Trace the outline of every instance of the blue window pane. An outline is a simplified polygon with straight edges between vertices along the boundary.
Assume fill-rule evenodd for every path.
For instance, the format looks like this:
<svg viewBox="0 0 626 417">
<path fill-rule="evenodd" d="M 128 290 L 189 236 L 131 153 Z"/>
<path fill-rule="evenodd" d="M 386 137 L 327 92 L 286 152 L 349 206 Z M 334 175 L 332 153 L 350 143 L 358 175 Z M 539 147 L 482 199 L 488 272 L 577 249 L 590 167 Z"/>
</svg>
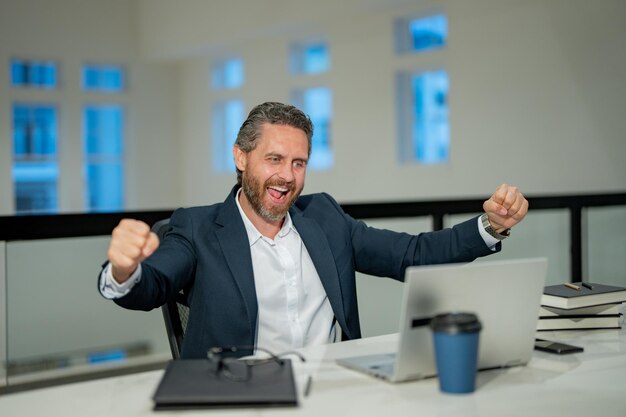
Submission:
<svg viewBox="0 0 626 417">
<path fill-rule="evenodd" d="M 49 213 L 57 211 L 57 182 L 58 178 L 57 149 L 57 119 L 56 110 L 53 106 L 33 104 L 13 104 L 13 165 L 12 170 L 15 192 L 15 205 L 17 213 Z"/>
<path fill-rule="evenodd" d="M 405 17 L 396 20 L 394 35 L 397 53 L 401 54 L 410 53 L 419 53 L 443 47 L 447 44 L 448 30 L 448 26 L 447 17 L 442 14 L 419 18 L 409 18 Z"/>
<path fill-rule="evenodd" d="M 11 82 L 13 86 L 28 87 L 34 87 L 51 89 L 57 87 L 57 64 L 53 61 L 30 61 L 13 59 L 11 62 Z"/>
<path fill-rule="evenodd" d="M 13 110 L 14 146 L 14 155 L 17 157 L 25 156 L 31 154 L 32 143 L 32 133 L 33 128 L 31 125 L 30 108 L 26 107 L 27 106 L 14 105 Z"/>
<path fill-rule="evenodd" d="M 85 131 L 86 151 L 88 155 L 121 155 L 123 151 L 123 141 L 122 137 L 123 127 L 123 111 L 121 106 L 111 105 L 102 105 L 100 106 L 87 106 L 84 111 L 85 123 Z"/>
<path fill-rule="evenodd" d="M 421 163 L 430 164 L 444 163 L 448 161 L 449 153 L 449 119 L 447 99 L 448 93 L 448 78 L 445 70 L 414 75 L 412 79 L 412 90 L 414 101 L 413 138 L 413 150 L 415 159 Z"/>
<path fill-rule="evenodd" d="M 57 194 L 58 166 L 56 162 L 15 162 L 12 171 L 14 181 L 16 213 L 53 213 L 57 211 Z"/>
<path fill-rule="evenodd" d="M 83 88 L 87 90 L 95 89 L 99 86 L 98 77 L 99 73 L 95 68 L 89 67 L 84 67 L 83 70 Z"/>
<path fill-rule="evenodd" d="M 320 73 L 328 71 L 330 64 L 330 59 L 327 46 L 322 44 L 311 46 L 305 49 L 304 54 L 304 71 L 309 74 Z"/>
<path fill-rule="evenodd" d="M 412 49 L 415 51 L 423 51 L 444 46 L 447 38 L 447 18 L 443 14 L 430 17 L 411 21 L 409 25 L 409 30 L 411 35 L 412 45 Z"/>
<path fill-rule="evenodd" d="M 92 164 L 87 164 L 86 170 L 87 172 L 88 204 L 90 211 L 115 211 L 123 208 L 123 168 L 121 163 L 96 163 Z"/>
<path fill-rule="evenodd" d="M 118 105 L 94 105 L 84 107 L 84 147 L 85 151 L 86 205 L 90 211 L 114 211 L 124 209 L 124 173 L 123 164 L 124 142 L 123 138 L 124 126 L 124 116 L 123 108 Z"/>
<path fill-rule="evenodd" d="M 21 62 L 12 59 L 11 64 L 11 78 L 13 86 L 20 86 L 25 84 L 28 77 L 26 73 L 27 67 Z"/>
<path fill-rule="evenodd" d="M 14 148 L 14 156 L 16 160 L 23 159 L 39 159 L 56 156 L 56 143 L 57 121 L 56 110 L 54 107 L 41 105 L 25 105 L 15 104 L 13 108 Z"/>
<path fill-rule="evenodd" d="M 44 67 L 44 84 L 47 86 L 56 86 L 57 82 L 57 74 L 56 65 L 48 65 Z"/>
<path fill-rule="evenodd" d="M 213 67 L 212 74 L 212 87 L 215 89 L 236 89 L 242 87 L 245 81 L 244 64 L 242 59 L 235 58 L 217 62 Z"/>
<path fill-rule="evenodd" d="M 52 182 L 41 181 L 33 182 L 15 182 L 15 195 L 16 213 L 21 214 L 38 214 L 55 213 L 58 211 L 57 200 L 57 194 L 56 181 Z"/>
<path fill-rule="evenodd" d="M 238 132 L 244 120 L 245 115 L 243 102 L 240 100 L 230 100 L 216 103 L 213 112 L 213 126 L 212 130 L 213 136 L 213 167 L 216 172 L 235 172 L 235 166 L 233 158 L 232 151 Z"/>
<path fill-rule="evenodd" d="M 332 93 L 330 89 L 325 87 L 316 87 L 297 91 L 293 94 L 292 100 L 296 106 L 302 109 L 305 113 L 309 115 L 314 126 L 314 134 L 312 140 L 312 144 L 311 155 L 308 164 L 308 168 L 312 170 L 321 170 L 330 169 L 334 162 L 334 158 L 331 146 L 330 132 L 332 115 Z"/>
<path fill-rule="evenodd" d="M 119 92 L 124 90 L 125 86 L 125 74 L 124 70 L 121 66 L 101 65 L 90 65 L 83 65 L 83 89 L 88 91 L 109 92 Z"/>
<path fill-rule="evenodd" d="M 290 54 L 290 69 L 291 73 L 296 75 L 301 74 L 317 74 L 327 72 L 331 67 L 329 48 L 325 43 L 313 43 L 311 44 L 295 44 L 291 47 Z"/>
</svg>

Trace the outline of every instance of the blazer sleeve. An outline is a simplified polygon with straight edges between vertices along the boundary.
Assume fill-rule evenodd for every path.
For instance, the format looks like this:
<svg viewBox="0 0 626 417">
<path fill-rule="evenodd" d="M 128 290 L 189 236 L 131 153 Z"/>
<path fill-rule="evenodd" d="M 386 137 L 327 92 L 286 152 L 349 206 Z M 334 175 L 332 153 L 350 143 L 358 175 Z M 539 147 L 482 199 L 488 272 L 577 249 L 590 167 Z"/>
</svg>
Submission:
<svg viewBox="0 0 626 417">
<path fill-rule="evenodd" d="M 130 309 L 147 311 L 164 305 L 167 300 L 183 289 L 191 288 L 194 278 L 197 259 L 193 241 L 194 226 L 192 218 L 185 209 L 178 209 L 173 214 L 170 220 L 171 229 L 160 243 L 159 247 L 152 256 L 142 262 L 142 274 L 140 280 L 126 296 L 113 300 L 120 306 Z"/>
<path fill-rule="evenodd" d="M 369 275 L 390 277 L 399 280 L 403 280 L 405 270 L 408 266 L 451 263 L 461 263 L 473 261 L 477 258 L 498 252 L 501 248 L 500 242 L 496 246 L 495 251 L 489 248 L 480 235 L 477 216 L 447 229 L 422 233 L 415 235 L 370 227 L 363 222 L 356 220 L 344 212 L 336 201 L 327 195 L 330 201 L 341 214 L 350 232 L 350 241 L 352 248 L 355 270 Z"/>
</svg>

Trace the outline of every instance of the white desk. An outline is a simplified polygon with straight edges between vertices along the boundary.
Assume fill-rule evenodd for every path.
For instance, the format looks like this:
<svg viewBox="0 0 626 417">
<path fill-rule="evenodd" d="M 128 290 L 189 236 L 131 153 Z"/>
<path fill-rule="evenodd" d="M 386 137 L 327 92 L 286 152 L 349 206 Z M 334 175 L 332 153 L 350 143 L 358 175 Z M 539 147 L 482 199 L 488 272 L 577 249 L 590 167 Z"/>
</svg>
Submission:
<svg viewBox="0 0 626 417">
<path fill-rule="evenodd" d="M 313 383 L 310 396 L 301 398 L 300 407 L 284 409 L 204 410 L 169 412 L 153 412 L 151 397 L 163 372 L 156 371 L 0 396 L 0 416 L 5 417 L 58 415 L 88 417 L 107 416 L 212 416 L 337 416 L 348 417 L 385 416 L 529 416 L 583 416 L 587 417 L 626 416 L 626 330 L 597 330 L 585 332 L 541 332 L 541 338 L 564 341 L 585 347 L 585 353 L 560 356 L 536 351 L 528 366 L 480 372 L 477 381 L 477 391 L 469 395 L 452 395 L 439 393 L 436 379 L 399 384 L 390 384 L 340 367 L 334 363 L 335 358 L 393 350 L 395 335 L 377 337 L 313 348 L 304 351 L 308 362 L 296 366 L 297 381 L 301 392 L 307 375 L 313 374 Z"/>
</svg>

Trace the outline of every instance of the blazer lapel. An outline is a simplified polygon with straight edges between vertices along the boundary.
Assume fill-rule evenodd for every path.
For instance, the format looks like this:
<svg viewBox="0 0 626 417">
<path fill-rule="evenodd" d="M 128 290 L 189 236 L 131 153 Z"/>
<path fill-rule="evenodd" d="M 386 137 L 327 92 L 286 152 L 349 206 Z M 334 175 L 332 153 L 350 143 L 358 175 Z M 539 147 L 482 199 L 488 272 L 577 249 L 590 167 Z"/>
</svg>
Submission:
<svg viewBox="0 0 626 417">
<path fill-rule="evenodd" d="M 293 222 L 304 243 L 316 269 L 327 295 L 335 316 L 342 329 L 347 329 L 343 301 L 336 264 L 326 237 L 322 230 L 316 222 L 303 216 L 301 211 L 293 207 L 290 211 Z"/>
<path fill-rule="evenodd" d="M 224 203 L 221 211 L 215 222 L 224 226 L 216 231 L 216 235 L 231 273 L 238 286 L 244 300 L 248 314 L 252 335 L 256 333 L 258 305 L 255 288 L 254 277 L 249 243 L 244 224 L 239 212 L 234 198 L 235 198 L 237 187 L 235 187 Z"/>
</svg>

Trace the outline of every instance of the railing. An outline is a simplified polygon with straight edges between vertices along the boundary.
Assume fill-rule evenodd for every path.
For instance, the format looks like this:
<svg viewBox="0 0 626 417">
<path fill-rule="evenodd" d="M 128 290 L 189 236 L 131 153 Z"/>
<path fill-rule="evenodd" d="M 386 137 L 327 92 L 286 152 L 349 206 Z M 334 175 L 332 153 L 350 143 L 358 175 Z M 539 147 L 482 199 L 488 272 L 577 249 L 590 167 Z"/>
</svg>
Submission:
<svg viewBox="0 0 626 417">
<path fill-rule="evenodd" d="M 21 216 L 8 216 L 0 217 L 0 241 L 23 240 L 108 235 L 122 218 L 129 217 L 144 221 L 149 224 L 170 216 L 173 210 L 159 210 L 116 213 L 72 214 Z M 626 205 L 626 193 L 567 195 L 553 196 L 527 196 L 531 210 L 568 209 L 570 216 L 570 268 L 572 281 L 580 281 L 583 277 L 584 264 L 583 251 L 583 208 Z M 483 199 L 458 199 L 451 200 L 417 201 L 377 203 L 358 203 L 342 204 L 343 209 L 355 219 L 377 219 L 406 217 L 431 216 L 433 220 L 433 230 L 443 229 L 445 215 L 482 212 Z"/>
</svg>

